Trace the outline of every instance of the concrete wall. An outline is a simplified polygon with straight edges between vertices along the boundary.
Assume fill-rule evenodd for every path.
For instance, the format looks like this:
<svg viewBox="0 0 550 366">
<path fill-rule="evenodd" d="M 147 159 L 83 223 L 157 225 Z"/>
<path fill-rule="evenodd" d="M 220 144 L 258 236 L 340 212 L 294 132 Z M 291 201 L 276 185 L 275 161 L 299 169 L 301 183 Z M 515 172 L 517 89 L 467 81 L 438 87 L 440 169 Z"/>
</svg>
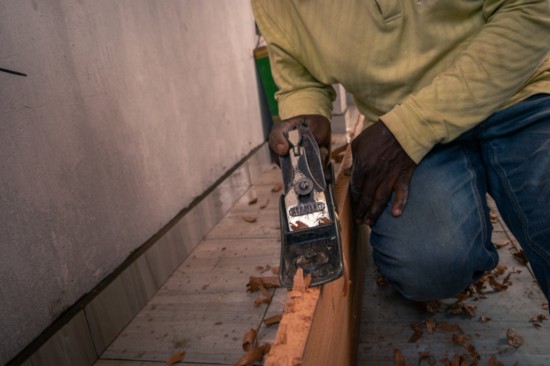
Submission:
<svg viewBox="0 0 550 366">
<path fill-rule="evenodd" d="M 264 140 L 257 83 L 252 53 L 256 40 L 249 0 L 162 0 L 9 0 L 0 2 L 0 67 L 27 73 L 26 77 L 0 73 L 0 364 L 4 364 L 32 340 L 65 310 L 92 289 L 134 251 L 230 168 Z"/>
</svg>

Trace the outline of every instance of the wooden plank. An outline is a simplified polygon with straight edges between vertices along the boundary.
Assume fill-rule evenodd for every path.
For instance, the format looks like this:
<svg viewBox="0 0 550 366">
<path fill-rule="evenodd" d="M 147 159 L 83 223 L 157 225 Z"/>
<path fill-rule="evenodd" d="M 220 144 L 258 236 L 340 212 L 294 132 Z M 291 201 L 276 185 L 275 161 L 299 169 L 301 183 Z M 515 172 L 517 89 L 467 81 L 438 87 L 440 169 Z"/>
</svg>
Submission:
<svg viewBox="0 0 550 366">
<path fill-rule="evenodd" d="M 355 229 L 352 218 L 348 190 L 350 177 L 344 174 L 346 168 L 351 166 L 351 152 L 349 146 L 341 168 L 337 176 L 336 187 L 336 197 L 342 230 L 341 234 L 346 271 L 346 275 L 336 281 L 326 284 L 321 287 L 311 288 L 296 296 L 292 290 L 274 343 L 265 361 L 265 366 L 274 365 L 280 366 L 287 365 L 351 365 L 355 363 L 364 270 L 364 246 L 354 246 Z M 364 119 L 360 116 L 356 123 L 356 131 L 360 130 Z"/>
</svg>

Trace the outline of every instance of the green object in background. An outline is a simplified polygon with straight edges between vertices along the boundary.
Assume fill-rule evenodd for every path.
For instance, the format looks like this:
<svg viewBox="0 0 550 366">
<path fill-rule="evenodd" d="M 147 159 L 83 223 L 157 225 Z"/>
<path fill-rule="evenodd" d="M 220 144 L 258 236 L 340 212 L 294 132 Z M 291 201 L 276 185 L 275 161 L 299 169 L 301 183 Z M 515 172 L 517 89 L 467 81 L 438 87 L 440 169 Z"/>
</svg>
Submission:
<svg viewBox="0 0 550 366">
<path fill-rule="evenodd" d="M 277 101 L 275 100 L 274 95 L 278 88 L 275 83 L 272 76 L 268 54 L 267 47 L 263 46 L 264 47 L 259 47 L 254 50 L 254 56 L 256 61 L 256 65 L 259 73 L 263 91 L 267 100 L 268 107 L 271 115 L 274 122 L 280 120 Z"/>
</svg>

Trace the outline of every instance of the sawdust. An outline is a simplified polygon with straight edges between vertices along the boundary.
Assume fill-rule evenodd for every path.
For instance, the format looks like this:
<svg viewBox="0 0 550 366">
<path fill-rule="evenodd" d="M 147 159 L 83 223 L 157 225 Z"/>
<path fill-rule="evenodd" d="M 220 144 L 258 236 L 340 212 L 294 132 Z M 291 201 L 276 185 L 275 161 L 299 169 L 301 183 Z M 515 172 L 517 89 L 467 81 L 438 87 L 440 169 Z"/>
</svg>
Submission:
<svg viewBox="0 0 550 366">
<path fill-rule="evenodd" d="M 275 341 L 271 346 L 271 350 L 266 359 L 264 365 L 267 366 L 294 366 L 302 364 L 302 353 L 305 348 L 308 337 L 311 324 L 311 317 L 317 304 L 320 293 L 320 287 L 315 287 L 309 288 L 311 277 L 304 278 L 302 269 L 300 268 L 294 277 L 293 283 L 294 283 L 293 289 L 288 292 L 287 297 L 288 301 L 285 307 L 285 312 L 280 321 L 278 330 Z"/>
</svg>

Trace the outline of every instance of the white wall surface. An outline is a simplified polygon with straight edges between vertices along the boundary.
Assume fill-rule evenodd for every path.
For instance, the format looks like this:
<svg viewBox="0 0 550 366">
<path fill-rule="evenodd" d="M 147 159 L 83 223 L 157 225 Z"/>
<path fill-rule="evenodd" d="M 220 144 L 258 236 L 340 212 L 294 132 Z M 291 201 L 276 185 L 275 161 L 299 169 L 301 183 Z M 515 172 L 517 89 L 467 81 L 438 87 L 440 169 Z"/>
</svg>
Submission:
<svg viewBox="0 0 550 366">
<path fill-rule="evenodd" d="M 32 340 L 65 310 L 93 288 L 119 265 L 136 249 L 250 151 L 264 141 L 256 76 L 252 54 L 256 39 L 249 0 L 6 0 L 0 2 L 0 67 L 27 73 L 27 78 L 0 72 L 0 362 L 4 364 Z"/>
</svg>

